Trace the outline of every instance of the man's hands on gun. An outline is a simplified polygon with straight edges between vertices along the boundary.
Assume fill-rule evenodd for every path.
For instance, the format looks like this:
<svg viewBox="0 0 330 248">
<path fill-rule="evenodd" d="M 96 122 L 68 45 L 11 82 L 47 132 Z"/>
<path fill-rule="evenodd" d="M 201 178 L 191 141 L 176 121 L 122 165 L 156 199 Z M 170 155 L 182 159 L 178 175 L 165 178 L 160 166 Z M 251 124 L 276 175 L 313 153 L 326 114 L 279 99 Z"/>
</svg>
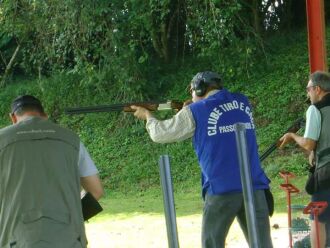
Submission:
<svg viewBox="0 0 330 248">
<path fill-rule="evenodd" d="M 294 141 L 293 137 L 292 137 L 294 133 L 292 133 L 288 132 L 290 133 L 286 133 L 279 139 L 278 146 L 280 148 L 282 148 L 287 144 Z"/>
<path fill-rule="evenodd" d="M 134 111 L 133 115 L 139 119 L 143 120 L 147 120 L 147 118 L 149 118 L 153 117 L 153 116 L 150 111 L 145 108 L 140 106 L 133 105 L 129 107 L 131 107 Z"/>
<path fill-rule="evenodd" d="M 279 147 L 282 148 L 287 144 L 291 142 L 295 142 L 296 143 L 301 147 L 307 151 L 310 152 L 314 150 L 316 146 L 316 141 L 313 140 L 308 138 L 304 138 L 303 136 L 300 136 L 295 133 L 288 132 L 281 137 L 279 141 Z"/>
<path fill-rule="evenodd" d="M 143 120 L 147 120 L 148 118 L 152 118 L 153 116 L 153 115 L 150 110 L 147 109 L 143 107 L 135 105 L 131 105 L 130 108 L 131 109 L 134 111 L 133 115 L 139 119 Z M 187 100 L 183 103 L 183 107 L 184 107 L 192 103 L 192 100 L 190 99 L 188 100 Z M 178 108 L 177 111 L 179 110 Z"/>
<path fill-rule="evenodd" d="M 153 115 L 150 110 L 147 109 L 143 107 L 135 105 L 131 105 L 130 107 L 134 112 L 134 116 L 139 119 L 142 120 L 146 120 L 153 117 Z M 183 103 L 183 107 L 187 106 L 192 103 L 192 100 L 190 99 L 188 100 L 187 100 Z"/>
</svg>

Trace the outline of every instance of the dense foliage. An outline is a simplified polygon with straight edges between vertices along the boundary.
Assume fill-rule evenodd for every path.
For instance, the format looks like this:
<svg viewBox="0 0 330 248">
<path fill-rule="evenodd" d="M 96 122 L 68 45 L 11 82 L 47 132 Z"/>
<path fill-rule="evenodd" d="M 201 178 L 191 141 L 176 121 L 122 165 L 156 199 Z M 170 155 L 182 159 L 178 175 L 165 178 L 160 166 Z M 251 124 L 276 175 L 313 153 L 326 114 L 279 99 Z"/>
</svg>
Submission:
<svg viewBox="0 0 330 248">
<path fill-rule="evenodd" d="M 44 103 L 51 119 L 76 131 L 87 146 L 98 166 L 105 183 L 111 188 L 120 189 L 144 188 L 159 183 L 157 163 L 160 155 L 169 154 L 172 160 L 172 173 L 176 182 L 199 181 L 199 171 L 190 140 L 180 143 L 161 145 L 152 143 L 145 131 L 143 122 L 138 121 L 129 114 L 123 113 L 94 114 L 70 117 L 63 114 L 64 107 L 82 106 L 154 99 L 173 99 L 186 100 L 189 96 L 185 89 L 194 74 L 202 70 L 214 70 L 222 74 L 227 88 L 234 91 L 242 91 L 249 96 L 254 107 L 260 151 L 264 150 L 282 134 L 293 121 L 304 114 L 305 85 L 309 71 L 308 59 L 305 8 L 305 2 L 297 0 L 208 0 L 170 0 L 158 1 L 154 0 L 86 1 L 75 0 L 59 1 L 10 0 L 0 3 L 0 82 L 2 89 L 0 93 L 0 127 L 9 124 L 7 117 L 10 102 L 16 95 L 28 93 L 37 95 Z M 276 151 L 263 163 L 269 175 L 275 176 L 283 167 L 297 173 L 303 173 L 304 158 L 299 149 L 292 147 L 282 151 Z M 173 113 L 156 113 L 161 118 L 170 117 Z M 277 33 L 287 34 L 278 37 Z M 326 7 L 330 1 L 325 0 Z"/>
<path fill-rule="evenodd" d="M 246 73 L 254 62 L 255 54 L 263 51 L 263 38 L 275 32 L 289 32 L 306 25 L 305 1 L 296 0 L 196 0 L 126 0 L 114 1 L 70 0 L 64 1 L 4 0 L 0 6 L 0 71 L 3 75 L 2 85 L 8 82 L 7 78 L 11 73 L 27 75 L 50 75 L 55 71 L 62 71 L 74 73 L 82 71 L 92 72 L 106 69 L 107 76 L 117 83 L 125 82 L 129 84 L 137 81 L 142 87 L 148 78 L 148 72 L 151 66 L 154 72 L 159 72 L 161 64 L 184 63 L 191 55 L 195 58 L 208 57 L 212 56 L 220 70 L 228 70 L 232 56 L 237 57 L 237 64 L 232 68 L 233 74 Z M 325 0 L 325 5 L 328 6 L 330 0 Z M 245 68 L 240 71 L 235 68 Z"/>
</svg>

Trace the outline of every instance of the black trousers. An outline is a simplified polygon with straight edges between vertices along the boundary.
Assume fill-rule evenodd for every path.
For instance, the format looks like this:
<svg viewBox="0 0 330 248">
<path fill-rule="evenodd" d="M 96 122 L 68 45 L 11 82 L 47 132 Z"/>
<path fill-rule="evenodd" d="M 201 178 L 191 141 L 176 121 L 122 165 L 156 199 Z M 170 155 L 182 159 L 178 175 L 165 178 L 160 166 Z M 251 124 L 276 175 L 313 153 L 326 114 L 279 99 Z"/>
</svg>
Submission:
<svg viewBox="0 0 330 248">
<path fill-rule="evenodd" d="M 233 194 L 215 195 L 210 195 L 206 194 L 204 205 L 202 229 L 202 248 L 225 248 L 225 241 L 231 225 L 236 217 L 247 241 L 248 239 L 248 232 L 245 214 L 244 202 L 242 193 L 231 193 Z M 259 236 L 260 247 L 265 248 L 273 248 L 272 244 L 270 232 L 269 212 L 265 196 L 264 190 L 258 190 L 254 192 L 255 207 L 257 223 L 257 232 Z"/>
</svg>

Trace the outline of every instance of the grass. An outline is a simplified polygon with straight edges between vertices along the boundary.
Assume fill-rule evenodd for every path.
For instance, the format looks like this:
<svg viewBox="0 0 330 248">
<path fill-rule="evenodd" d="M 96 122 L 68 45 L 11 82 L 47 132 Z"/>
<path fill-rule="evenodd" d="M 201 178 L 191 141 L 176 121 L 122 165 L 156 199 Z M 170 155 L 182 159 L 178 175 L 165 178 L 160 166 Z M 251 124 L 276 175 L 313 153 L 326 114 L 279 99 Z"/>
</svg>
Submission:
<svg viewBox="0 0 330 248">
<path fill-rule="evenodd" d="M 162 248 L 168 247 L 162 195 L 160 187 L 155 187 L 143 192 L 132 192 L 124 193 L 108 191 L 106 197 L 101 200 L 104 211 L 86 224 L 86 228 L 89 241 L 89 248 L 121 247 L 128 248 L 132 247 L 155 248 Z M 181 187 L 174 185 L 175 192 L 174 195 L 175 200 L 178 232 L 180 247 L 195 248 L 200 247 L 200 239 L 201 215 L 203 204 L 200 194 L 199 182 L 191 183 L 186 187 Z M 284 247 L 283 243 L 288 242 L 287 215 L 287 199 L 286 192 L 280 188 L 280 184 L 284 183 L 284 179 L 279 177 L 272 180 L 272 189 L 275 199 L 275 211 L 274 215 L 271 219 L 271 225 L 278 224 L 280 228 L 272 230 L 272 236 L 275 247 Z M 227 246 L 231 248 L 238 247 L 242 248 L 247 247 L 244 237 L 236 221 L 231 228 L 230 232 L 227 239 Z M 290 178 L 291 183 L 301 189 L 300 193 L 292 194 L 292 204 L 306 205 L 309 201 L 309 196 L 303 190 L 305 177 Z"/>
</svg>

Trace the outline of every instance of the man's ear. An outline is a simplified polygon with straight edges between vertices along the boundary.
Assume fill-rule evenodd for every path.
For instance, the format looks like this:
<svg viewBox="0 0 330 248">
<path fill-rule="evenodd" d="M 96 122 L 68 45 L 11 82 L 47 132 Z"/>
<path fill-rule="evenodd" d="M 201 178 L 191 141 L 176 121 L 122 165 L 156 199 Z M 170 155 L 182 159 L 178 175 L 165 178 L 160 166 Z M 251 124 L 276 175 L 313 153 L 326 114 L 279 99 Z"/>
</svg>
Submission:
<svg viewBox="0 0 330 248">
<path fill-rule="evenodd" d="M 13 124 L 17 123 L 17 117 L 14 113 L 10 113 L 9 115 Z"/>
<path fill-rule="evenodd" d="M 323 88 L 319 87 L 321 86 L 316 86 L 316 90 L 319 95 L 321 93 L 324 92 Z"/>
</svg>

